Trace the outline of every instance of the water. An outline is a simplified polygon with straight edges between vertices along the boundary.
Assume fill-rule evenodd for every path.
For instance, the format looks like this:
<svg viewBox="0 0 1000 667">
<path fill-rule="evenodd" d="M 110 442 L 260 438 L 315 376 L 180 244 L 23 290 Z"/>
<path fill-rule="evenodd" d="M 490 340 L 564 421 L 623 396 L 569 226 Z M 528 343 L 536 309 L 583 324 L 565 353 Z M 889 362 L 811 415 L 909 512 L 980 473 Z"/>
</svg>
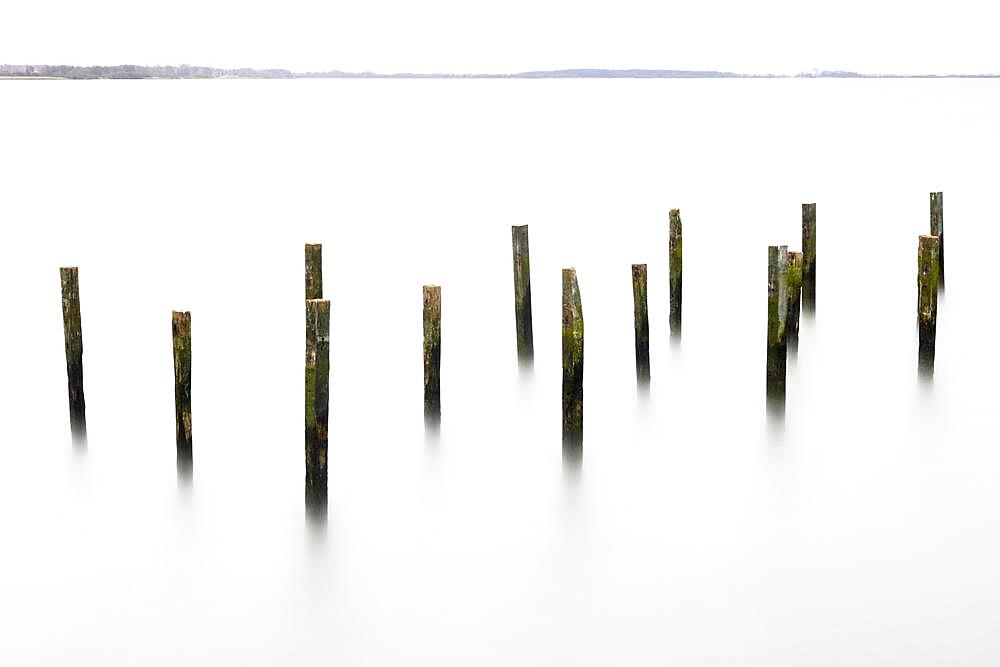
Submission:
<svg viewBox="0 0 1000 667">
<path fill-rule="evenodd" d="M 990 665 L 1000 656 L 996 625 L 1000 453 L 994 393 L 1000 358 L 993 343 L 999 92 L 992 81 L 257 81 L 5 82 L 0 88 L 5 127 L 0 173 L 0 279 L 5 326 L 0 329 L 0 398 L 5 432 L 0 450 L 0 660 L 5 664 L 396 664 Z M 325 532 L 312 531 L 304 520 L 302 418 L 302 246 L 324 243 L 326 296 L 332 301 L 330 511 Z M 789 363 L 787 420 L 782 428 L 767 425 L 764 408 L 766 245 L 800 246 L 800 203 L 818 204 L 818 314 L 803 323 L 798 360 Z M 585 453 L 578 475 L 560 465 L 560 268 L 578 270 L 586 322 Z M 948 288 L 939 310 L 937 370 L 933 387 L 916 380 L 916 236 L 928 230 L 928 191 L 944 190 Z M 57 267 L 80 266 L 89 444 L 83 453 L 70 446 Z M 174 463 L 170 309 L 193 312 L 194 480 L 179 486 Z M 421 400 L 421 284 L 443 285 L 442 432 L 436 441 L 424 437 Z M 536 363 L 528 377 L 516 368 L 510 240 L 511 224 L 530 224 Z M 644 399 L 635 387 L 630 264 L 649 263 L 652 389 Z M 667 333 L 667 210 L 679 206 L 684 221 L 684 334 L 672 348 Z"/>
</svg>

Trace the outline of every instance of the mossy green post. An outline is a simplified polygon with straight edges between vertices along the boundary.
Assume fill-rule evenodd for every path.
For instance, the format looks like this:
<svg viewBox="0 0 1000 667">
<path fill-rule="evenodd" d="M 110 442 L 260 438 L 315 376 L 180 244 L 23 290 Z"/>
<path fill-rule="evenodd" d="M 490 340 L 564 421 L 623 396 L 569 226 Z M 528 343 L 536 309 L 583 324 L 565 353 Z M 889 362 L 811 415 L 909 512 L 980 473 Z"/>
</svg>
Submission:
<svg viewBox="0 0 1000 667">
<path fill-rule="evenodd" d="M 71 432 L 74 443 L 85 446 L 87 435 L 83 378 L 83 351 L 78 267 L 64 267 L 60 269 L 64 334 L 64 342 L 66 361 Z"/>
<path fill-rule="evenodd" d="M 190 312 L 172 311 L 172 325 L 175 403 L 175 433 L 178 475 L 182 479 L 189 479 L 193 472 L 193 452 L 191 396 L 191 367 L 192 353 L 191 320 Z"/>
<path fill-rule="evenodd" d="M 327 509 L 327 467 L 329 398 L 330 301 L 313 299 L 306 301 L 305 409 L 305 501 L 308 514 L 318 518 L 325 517 Z"/>
<path fill-rule="evenodd" d="M 787 246 L 768 246 L 768 303 L 766 395 L 768 412 L 773 415 L 780 416 L 784 414 L 786 390 L 786 365 L 787 281 L 788 273 Z"/>
<path fill-rule="evenodd" d="M 583 427 L 583 382 L 584 360 L 584 322 L 581 297 L 575 269 L 562 269 L 562 405 L 563 453 L 565 461 L 578 462 L 582 459 Z"/>
<path fill-rule="evenodd" d="M 533 335 L 528 232 L 528 225 L 512 226 L 512 239 L 515 309 L 516 341 L 519 364 L 523 367 L 531 366 L 533 362 Z"/>
<path fill-rule="evenodd" d="M 306 300 L 323 298 L 322 263 L 322 244 L 305 244 L 305 296 Z"/>
<path fill-rule="evenodd" d="M 647 264 L 632 264 L 632 283 L 634 302 L 635 353 L 637 382 L 640 387 L 649 386 L 650 378 L 649 333 L 647 291 Z"/>
<path fill-rule="evenodd" d="M 794 355 L 797 350 L 798 344 L 801 303 L 803 267 L 803 253 L 792 251 L 788 253 L 788 279 L 786 341 L 788 351 Z"/>
<path fill-rule="evenodd" d="M 436 285 L 424 285 L 423 290 L 423 351 L 424 373 L 424 408 L 425 426 L 432 431 L 439 429 L 441 418 L 440 376 L 441 344 L 441 287 Z"/>
<path fill-rule="evenodd" d="M 939 239 L 938 260 L 939 267 L 938 272 L 938 286 L 939 290 L 943 291 L 945 278 L 944 257 L 943 218 L 943 192 L 934 192 L 930 194 L 930 236 L 935 236 Z"/>
<path fill-rule="evenodd" d="M 680 213 L 679 209 L 670 209 L 669 214 L 669 291 L 670 298 L 669 311 L 669 323 L 671 336 L 678 339 L 681 334 L 682 306 L 682 229 Z"/>
<path fill-rule="evenodd" d="M 918 373 L 921 378 L 930 379 L 934 374 L 938 288 L 940 265 L 940 240 L 937 236 L 920 235 L 918 241 L 917 275 L 918 297 Z"/>
<path fill-rule="evenodd" d="M 803 203 L 802 208 L 802 252 L 803 256 L 802 269 L 802 311 L 808 314 L 814 314 L 816 307 L 816 264 L 817 260 L 816 249 L 816 203 Z"/>
</svg>

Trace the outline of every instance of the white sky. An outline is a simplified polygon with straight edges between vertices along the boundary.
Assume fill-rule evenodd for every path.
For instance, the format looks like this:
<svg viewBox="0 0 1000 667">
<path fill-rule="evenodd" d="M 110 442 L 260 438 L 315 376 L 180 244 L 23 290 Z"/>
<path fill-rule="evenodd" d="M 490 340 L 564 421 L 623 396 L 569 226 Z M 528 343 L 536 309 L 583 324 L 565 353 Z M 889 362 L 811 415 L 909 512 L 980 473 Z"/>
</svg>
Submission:
<svg viewBox="0 0 1000 667">
<path fill-rule="evenodd" d="M 351 2 L 296 0 L 5 0 L 0 8 L 0 62 L 62 64 L 194 64 L 214 66 L 282 67 L 297 70 L 501 72 L 575 67 L 717 69 L 745 72 L 796 72 L 815 68 L 883 72 L 1000 72 L 996 0 L 842 0 L 825 2 L 704 0 L 670 1 L 509 0 L 491 3 L 456 0 L 356 0 Z"/>
</svg>

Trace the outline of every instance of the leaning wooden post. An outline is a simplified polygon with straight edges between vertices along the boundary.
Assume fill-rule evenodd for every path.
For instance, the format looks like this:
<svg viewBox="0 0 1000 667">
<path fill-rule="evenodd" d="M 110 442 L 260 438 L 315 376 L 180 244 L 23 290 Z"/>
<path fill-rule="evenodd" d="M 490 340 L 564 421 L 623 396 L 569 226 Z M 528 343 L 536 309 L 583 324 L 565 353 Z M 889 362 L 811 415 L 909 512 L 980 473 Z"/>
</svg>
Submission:
<svg viewBox="0 0 1000 667">
<path fill-rule="evenodd" d="M 918 241 L 917 283 L 918 287 L 918 330 L 919 336 L 918 359 L 918 373 L 922 378 L 929 379 L 933 377 L 934 370 L 938 284 L 940 265 L 940 239 L 934 236 L 920 235 Z"/>
<path fill-rule="evenodd" d="M 943 192 L 930 193 L 930 235 L 935 236 L 939 239 L 938 260 L 939 267 L 938 274 L 938 288 L 943 291 L 945 283 L 944 248 L 943 227 Z"/>
<path fill-rule="evenodd" d="M 305 244 L 305 296 L 306 300 L 323 298 L 322 270 L 322 244 Z"/>
<path fill-rule="evenodd" d="M 632 264 L 632 283 L 634 302 L 634 322 L 636 371 L 637 381 L 640 387 L 648 386 L 650 379 L 649 341 L 648 307 L 647 300 L 647 264 Z"/>
<path fill-rule="evenodd" d="M 579 461 L 582 457 L 583 425 L 583 381 L 584 359 L 584 323 L 581 298 L 575 269 L 562 269 L 562 403 L 563 453 L 565 461 Z"/>
<path fill-rule="evenodd" d="M 787 300 L 787 246 L 768 246 L 768 309 L 766 398 L 769 413 L 780 416 L 784 413 L 785 399 L 786 357 L 787 350 L 785 337 Z"/>
<path fill-rule="evenodd" d="M 77 266 L 60 268 L 65 351 L 68 385 L 68 391 L 71 431 L 74 442 L 80 445 L 85 444 L 87 436 L 83 379 L 83 365 L 82 358 L 83 352 L 78 272 Z"/>
<path fill-rule="evenodd" d="M 191 360 L 192 356 L 191 337 L 191 317 L 190 312 L 173 311 L 172 317 L 175 405 L 175 431 L 178 475 L 183 479 L 191 478 L 193 470 L 192 416 L 191 405 Z"/>
<path fill-rule="evenodd" d="M 440 380 L 441 340 L 441 287 L 436 285 L 424 285 L 423 290 L 423 350 L 424 372 L 424 408 L 425 426 L 432 431 L 440 427 L 441 415 Z"/>
<path fill-rule="evenodd" d="M 306 301 L 305 410 L 305 501 L 307 510 L 311 515 L 321 518 L 325 516 L 327 507 L 327 472 L 329 393 L 330 301 L 314 299 Z"/>
<path fill-rule="evenodd" d="M 669 213 L 669 294 L 670 298 L 669 313 L 669 324 L 672 337 L 679 338 L 681 334 L 682 306 L 682 229 L 679 209 L 671 209 Z"/>
<path fill-rule="evenodd" d="M 528 231 L 528 225 L 512 226 L 512 240 L 514 283 L 516 336 L 518 360 L 521 366 L 530 366 L 533 362 L 533 338 Z"/>
<path fill-rule="evenodd" d="M 787 282 L 788 288 L 786 338 L 787 349 L 793 354 L 796 352 L 798 344 L 799 325 L 801 302 L 803 269 L 803 253 L 792 251 L 787 253 L 788 263 L 788 277 Z"/>
<path fill-rule="evenodd" d="M 815 313 L 816 302 L 816 203 L 803 203 L 802 208 L 802 251 L 803 255 L 802 268 L 802 310 L 808 314 Z"/>
</svg>

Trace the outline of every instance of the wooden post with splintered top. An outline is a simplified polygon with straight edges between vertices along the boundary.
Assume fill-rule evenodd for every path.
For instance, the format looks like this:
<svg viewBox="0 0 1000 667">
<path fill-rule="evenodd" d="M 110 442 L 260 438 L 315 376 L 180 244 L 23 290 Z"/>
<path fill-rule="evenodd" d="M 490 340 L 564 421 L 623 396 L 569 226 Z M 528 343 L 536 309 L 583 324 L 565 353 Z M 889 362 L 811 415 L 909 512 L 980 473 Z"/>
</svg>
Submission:
<svg viewBox="0 0 1000 667">
<path fill-rule="evenodd" d="M 670 299 L 669 310 L 669 324 L 672 337 L 679 338 L 681 333 L 682 307 L 682 230 L 680 213 L 679 209 L 671 209 L 669 213 L 669 295 Z"/>
<path fill-rule="evenodd" d="M 792 251 L 787 253 L 788 263 L 788 277 L 787 281 L 788 289 L 786 335 L 787 349 L 794 354 L 797 349 L 798 342 L 803 270 L 803 253 Z"/>
<path fill-rule="evenodd" d="M 929 379 L 933 377 L 934 369 L 936 334 L 936 322 L 938 293 L 940 240 L 937 236 L 920 235 L 918 241 L 917 275 L 918 297 L 918 373 L 921 378 Z"/>
<path fill-rule="evenodd" d="M 71 432 L 74 442 L 79 445 L 85 444 L 87 436 L 83 379 L 83 351 L 78 271 L 78 267 L 64 267 L 60 269 L 65 348 Z"/>
<path fill-rule="evenodd" d="M 768 413 L 778 416 L 783 415 L 785 404 L 786 358 L 787 285 L 788 264 L 787 259 L 787 246 L 768 246 L 768 303 L 766 396 Z"/>
<path fill-rule="evenodd" d="M 440 374 L 441 346 L 441 287 L 436 285 L 424 285 L 423 290 L 423 353 L 424 375 L 424 408 L 425 426 L 433 432 L 439 427 L 441 419 Z"/>
<path fill-rule="evenodd" d="M 648 386 L 650 379 L 649 338 L 648 308 L 647 299 L 647 264 L 632 264 L 632 283 L 634 303 L 635 356 L 637 381 L 640 387 Z"/>
<path fill-rule="evenodd" d="M 305 502 L 308 514 L 318 518 L 325 517 L 327 508 L 327 473 L 329 393 L 330 301 L 312 298 L 306 301 L 305 407 Z"/>
<path fill-rule="evenodd" d="M 814 313 L 816 308 L 816 211 L 816 203 L 802 203 L 802 252 L 803 256 L 802 265 L 802 310 L 808 314 Z"/>
<path fill-rule="evenodd" d="M 189 479 L 193 471 L 192 414 L 191 405 L 191 362 L 192 358 L 191 333 L 191 312 L 172 311 L 172 315 L 175 409 L 175 432 L 178 476 L 184 479 Z"/>
<path fill-rule="evenodd" d="M 529 250 L 527 225 L 512 226 L 512 240 L 514 283 L 516 339 L 519 364 L 523 366 L 530 366 L 533 361 L 533 334 L 531 296 Z"/>
<path fill-rule="evenodd" d="M 938 246 L 938 288 L 943 291 L 945 282 L 944 248 L 943 227 L 943 192 L 932 192 L 930 195 L 930 235 L 935 236 L 939 239 Z"/>
<path fill-rule="evenodd" d="M 305 244 L 305 296 L 306 300 L 323 298 L 322 270 L 322 244 Z"/>
<path fill-rule="evenodd" d="M 583 426 L 583 381 L 584 359 L 584 322 L 581 297 L 575 269 L 562 269 L 562 404 L 563 450 L 564 460 L 579 461 L 582 456 Z"/>
</svg>

